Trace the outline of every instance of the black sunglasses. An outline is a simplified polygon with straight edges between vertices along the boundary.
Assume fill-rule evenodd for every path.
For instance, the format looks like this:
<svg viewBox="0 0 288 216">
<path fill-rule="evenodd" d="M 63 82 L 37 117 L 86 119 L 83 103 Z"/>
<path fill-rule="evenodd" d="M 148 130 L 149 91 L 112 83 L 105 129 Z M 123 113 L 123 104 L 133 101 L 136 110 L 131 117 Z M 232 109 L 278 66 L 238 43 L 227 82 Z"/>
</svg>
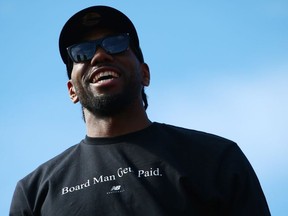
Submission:
<svg viewBox="0 0 288 216">
<path fill-rule="evenodd" d="M 110 36 L 96 40 L 92 41 L 85 42 L 73 45 L 68 47 L 67 50 L 69 56 L 72 60 L 73 62 L 78 63 L 86 61 L 91 60 L 95 54 L 99 46 L 105 50 L 108 54 L 117 54 L 123 52 L 127 50 L 129 46 L 129 33 L 124 33 L 126 34 L 122 34 Z"/>
</svg>

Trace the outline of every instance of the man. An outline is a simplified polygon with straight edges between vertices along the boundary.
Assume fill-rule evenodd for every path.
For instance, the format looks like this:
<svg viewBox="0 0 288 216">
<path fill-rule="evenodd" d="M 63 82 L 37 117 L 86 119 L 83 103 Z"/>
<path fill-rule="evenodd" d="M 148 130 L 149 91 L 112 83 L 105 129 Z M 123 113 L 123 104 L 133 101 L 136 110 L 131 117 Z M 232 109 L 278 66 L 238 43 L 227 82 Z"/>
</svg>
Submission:
<svg viewBox="0 0 288 216">
<path fill-rule="evenodd" d="M 64 26 L 60 35 L 59 43 L 61 58 L 66 65 L 69 79 L 68 84 L 69 95 L 73 103 L 81 103 L 88 134 L 82 141 L 39 167 L 23 179 L 18 182 L 11 205 L 10 216 L 27 215 L 59 216 L 68 215 L 133 215 L 165 216 L 169 215 L 214 216 L 266 216 L 270 215 L 268 207 L 259 182 L 251 166 L 237 145 L 233 142 L 214 135 L 150 121 L 145 110 L 148 106 L 144 88 L 149 85 L 150 77 L 149 67 L 144 61 L 136 31 L 132 23 L 125 15 L 113 8 L 102 6 L 96 6 L 82 10 L 70 18 Z"/>
</svg>

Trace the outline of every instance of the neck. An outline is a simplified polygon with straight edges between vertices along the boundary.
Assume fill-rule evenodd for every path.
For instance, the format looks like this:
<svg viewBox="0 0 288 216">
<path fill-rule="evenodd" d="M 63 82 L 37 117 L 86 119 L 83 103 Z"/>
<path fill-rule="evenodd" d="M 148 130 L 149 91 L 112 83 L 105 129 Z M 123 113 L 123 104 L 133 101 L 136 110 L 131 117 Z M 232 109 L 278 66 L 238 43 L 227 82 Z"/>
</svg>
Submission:
<svg viewBox="0 0 288 216">
<path fill-rule="evenodd" d="M 151 123 L 143 106 L 136 106 L 137 108 L 134 107 L 118 114 L 113 116 L 96 116 L 90 112 L 84 108 L 85 121 L 86 119 L 87 136 L 92 137 L 113 137 L 122 135 L 138 131 L 148 127 Z"/>
</svg>

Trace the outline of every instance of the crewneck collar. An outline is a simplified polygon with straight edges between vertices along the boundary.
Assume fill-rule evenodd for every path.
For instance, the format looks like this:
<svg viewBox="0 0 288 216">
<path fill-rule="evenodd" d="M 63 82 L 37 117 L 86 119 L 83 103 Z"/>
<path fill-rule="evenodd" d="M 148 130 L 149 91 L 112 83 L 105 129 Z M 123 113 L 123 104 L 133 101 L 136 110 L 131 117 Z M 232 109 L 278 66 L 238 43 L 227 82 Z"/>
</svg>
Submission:
<svg viewBox="0 0 288 216">
<path fill-rule="evenodd" d="M 130 141 L 146 135 L 147 134 L 149 134 L 156 125 L 157 124 L 156 122 L 152 122 L 149 126 L 141 130 L 126 134 L 114 137 L 90 137 L 86 135 L 83 141 L 82 140 L 83 144 L 92 145 L 106 145 L 113 144 Z"/>
</svg>

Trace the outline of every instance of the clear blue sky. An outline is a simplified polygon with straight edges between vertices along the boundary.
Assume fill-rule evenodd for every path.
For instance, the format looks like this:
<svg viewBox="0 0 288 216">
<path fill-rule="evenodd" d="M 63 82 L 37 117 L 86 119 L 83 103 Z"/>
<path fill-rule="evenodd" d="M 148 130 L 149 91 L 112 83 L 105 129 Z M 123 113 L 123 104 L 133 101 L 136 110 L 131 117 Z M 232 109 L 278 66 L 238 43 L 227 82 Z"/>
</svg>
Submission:
<svg viewBox="0 0 288 216">
<path fill-rule="evenodd" d="M 113 1 L 95 1 L 90 0 L 80 1 L 63 0 L 59 1 L 44 0 L 40 1 L 0 0 L 0 25 L 1 69 L 0 90 L 1 94 L 0 119 L 0 166 L 1 176 L 0 215 L 7 215 L 16 182 L 41 164 L 82 139 L 85 134 L 85 126 L 82 120 L 80 106 L 71 104 L 67 93 L 65 68 L 58 53 L 58 36 L 63 25 L 70 16 L 82 8 L 96 4 L 103 4 L 113 6 L 123 11 L 132 19 L 138 31 L 146 62 L 150 65 L 152 76 L 151 85 L 147 90 L 149 102 L 148 114 L 153 121 L 163 122 L 217 134 L 236 141 L 248 158 L 257 173 L 273 215 L 278 216 L 286 216 L 288 212 L 288 131 L 288 60 L 288 0 L 242 0 L 235 1 L 227 0 L 137 1 L 133 0 Z"/>
</svg>

